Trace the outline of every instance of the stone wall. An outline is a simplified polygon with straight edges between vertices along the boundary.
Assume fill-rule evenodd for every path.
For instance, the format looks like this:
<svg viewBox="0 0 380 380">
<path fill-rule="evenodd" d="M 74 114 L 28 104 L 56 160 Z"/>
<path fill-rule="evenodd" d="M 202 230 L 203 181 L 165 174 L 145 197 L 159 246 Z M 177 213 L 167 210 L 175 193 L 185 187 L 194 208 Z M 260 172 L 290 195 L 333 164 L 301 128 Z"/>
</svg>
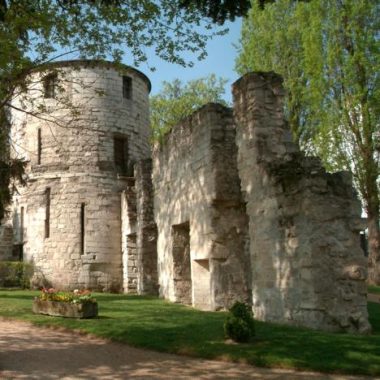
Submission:
<svg viewBox="0 0 380 380">
<path fill-rule="evenodd" d="M 283 91 L 281 78 L 273 73 L 254 73 L 241 78 L 233 87 L 235 119 L 237 127 L 238 165 L 249 221 L 250 250 L 252 273 L 252 301 L 255 317 L 263 320 L 300 325 L 332 331 L 340 330 L 366 332 L 370 328 L 367 317 L 366 286 L 366 261 L 359 243 L 359 231 L 362 227 L 360 217 L 360 204 L 354 192 L 348 173 L 327 174 L 317 159 L 303 156 L 297 146 L 293 143 L 283 115 Z"/>
<path fill-rule="evenodd" d="M 13 215 L 20 213 L 23 207 L 26 234 L 24 238 L 24 260 L 34 262 L 40 276 L 49 283 L 59 288 L 71 288 L 84 287 L 93 289 L 118 291 L 122 288 L 121 215 L 121 193 L 128 185 L 128 176 L 134 162 L 150 156 L 149 138 L 150 134 L 148 96 L 150 88 L 149 80 L 137 70 L 124 66 L 117 66 L 107 62 L 89 61 L 73 61 L 54 64 L 39 68 L 26 79 L 27 90 L 15 97 L 14 106 L 37 114 L 12 111 L 12 138 L 14 145 L 13 156 L 22 157 L 29 161 L 26 171 L 28 178 L 27 186 L 19 189 L 20 194 L 15 196 Z M 46 97 L 45 79 L 52 75 L 56 77 L 54 97 Z M 126 98 L 123 92 L 123 77 L 129 78 L 131 87 Z M 117 143 L 120 152 L 117 158 Z"/>
<path fill-rule="evenodd" d="M 236 165 L 236 155 L 235 134 L 231 110 L 216 104 L 209 104 L 172 129 L 161 144 L 155 145 L 153 157 L 154 210 L 158 233 L 158 275 L 161 295 L 173 301 L 191 304 L 197 308 L 214 310 L 230 306 L 234 300 L 247 300 L 249 292 L 249 262 L 248 253 L 245 249 L 247 233 L 246 229 L 247 223 L 244 205 L 241 197 L 239 180 Z"/>
</svg>

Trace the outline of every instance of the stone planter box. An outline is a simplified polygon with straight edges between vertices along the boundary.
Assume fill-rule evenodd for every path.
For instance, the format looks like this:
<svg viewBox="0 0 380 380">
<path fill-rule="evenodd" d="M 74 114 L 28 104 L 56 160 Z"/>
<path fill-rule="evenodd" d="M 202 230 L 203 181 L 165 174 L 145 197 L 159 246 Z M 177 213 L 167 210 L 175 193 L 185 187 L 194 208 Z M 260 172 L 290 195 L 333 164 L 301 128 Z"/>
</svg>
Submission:
<svg viewBox="0 0 380 380">
<path fill-rule="evenodd" d="M 92 318 L 98 316 L 98 307 L 97 303 L 78 303 L 74 304 L 72 303 L 62 302 L 46 301 L 35 298 L 33 302 L 33 312 L 39 314 L 44 314 L 54 316 L 58 316 L 72 318 Z"/>
</svg>

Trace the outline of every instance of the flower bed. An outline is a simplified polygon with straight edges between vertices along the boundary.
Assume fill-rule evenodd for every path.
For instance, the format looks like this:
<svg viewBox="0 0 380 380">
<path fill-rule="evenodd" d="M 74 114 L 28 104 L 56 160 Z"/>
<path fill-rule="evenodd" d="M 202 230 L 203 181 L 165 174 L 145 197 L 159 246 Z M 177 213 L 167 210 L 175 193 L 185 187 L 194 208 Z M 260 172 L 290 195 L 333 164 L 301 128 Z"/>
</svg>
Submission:
<svg viewBox="0 0 380 380">
<path fill-rule="evenodd" d="M 80 291 L 76 290 L 73 292 L 61 292 L 51 288 L 52 289 L 42 289 L 40 296 L 35 298 L 33 302 L 33 313 L 44 314 L 54 316 L 58 316 L 74 318 L 90 318 L 98 316 L 98 306 L 95 298 L 91 296 L 90 291 Z"/>
</svg>

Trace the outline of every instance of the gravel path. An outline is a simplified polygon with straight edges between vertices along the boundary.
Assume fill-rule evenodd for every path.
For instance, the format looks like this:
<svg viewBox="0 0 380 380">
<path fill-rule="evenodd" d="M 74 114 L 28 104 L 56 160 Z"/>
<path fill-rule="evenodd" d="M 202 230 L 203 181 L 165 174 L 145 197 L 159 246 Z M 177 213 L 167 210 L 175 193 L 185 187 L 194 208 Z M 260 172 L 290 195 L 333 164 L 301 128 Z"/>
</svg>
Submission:
<svg viewBox="0 0 380 380">
<path fill-rule="evenodd" d="M 104 380 L 133 379 L 233 379 L 296 380 L 303 379 L 318 380 L 369 379 L 364 377 L 322 374 L 258 368 L 247 365 L 217 361 L 210 361 L 179 356 L 132 348 L 124 344 L 112 343 L 101 339 L 69 332 L 37 327 L 24 322 L 4 320 L 0 320 L 0 379 L 41 379 L 45 380 L 56 379 L 100 379 Z"/>
<path fill-rule="evenodd" d="M 367 293 L 367 300 L 370 302 L 380 303 L 380 295 L 378 294 L 369 293 L 368 295 Z"/>
</svg>

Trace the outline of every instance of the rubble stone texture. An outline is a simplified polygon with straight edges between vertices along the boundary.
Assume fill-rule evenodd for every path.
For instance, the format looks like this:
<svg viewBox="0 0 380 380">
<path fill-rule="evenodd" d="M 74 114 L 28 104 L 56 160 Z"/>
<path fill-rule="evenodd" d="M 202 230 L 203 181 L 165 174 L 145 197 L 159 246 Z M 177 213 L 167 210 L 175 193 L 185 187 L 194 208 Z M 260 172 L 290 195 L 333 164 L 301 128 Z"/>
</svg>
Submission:
<svg viewBox="0 0 380 380">
<path fill-rule="evenodd" d="M 173 128 L 162 144 L 157 144 L 153 152 L 154 209 L 158 232 L 158 264 L 160 295 L 174 301 L 192 305 L 205 310 L 216 310 L 228 307 L 236 300 L 247 301 L 249 297 L 249 256 L 246 248 L 247 232 L 247 221 L 236 164 L 236 155 L 235 132 L 231 110 L 217 104 L 209 104 L 180 124 Z"/>
<path fill-rule="evenodd" d="M 252 305 L 256 318 L 277 322 L 283 322 L 328 330 L 339 330 L 369 332 L 366 298 L 366 261 L 359 244 L 360 218 L 360 204 L 353 190 L 350 176 L 346 173 L 327 174 L 317 159 L 303 156 L 291 139 L 283 114 L 283 90 L 281 77 L 273 73 L 254 73 L 244 77 L 235 83 L 233 90 L 237 131 L 238 165 L 249 221 L 250 252 L 252 272 Z"/>
<path fill-rule="evenodd" d="M 124 292 L 132 294 L 147 294 L 156 295 L 158 289 L 157 266 L 157 230 L 153 213 L 153 190 L 151 174 L 152 170 L 152 164 L 151 159 L 140 160 L 136 163 L 133 178 L 128 178 L 128 184 L 122 194 L 122 207 L 121 211 L 122 229 L 123 265 L 123 286 Z"/>
<path fill-rule="evenodd" d="M 14 259 L 23 253 L 24 260 L 35 263 L 34 285 L 52 285 L 61 289 L 84 288 L 140 294 L 157 294 L 170 300 L 206 310 L 227 309 L 237 300 L 250 303 L 257 319 L 333 331 L 369 332 L 366 297 L 366 260 L 360 247 L 359 232 L 363 227 L 360 217 L 360 206 L 347 173 L 326 174 L 318 159 L 304 156 L 293 142 L 283 114 L 283 91 L 281 78 L 273 73 L 251 73 L 238 80 L 233 86 L 234 110 L 215 104 L 208 104 L 177 125 L 150 151 L 150 137 L 148 96 L 151 84 L 145 76 L 132 68 L 99 61 L 70 61 L 46 66 L 33 72 L 26 84 L 26 91 L 15 96 L 14 107 L 40 114 L 36 118 L 25 112 L 12 111 L 12 140 L 16 156 L 27 159 L 27 187 L 20 187 L 14 198 L 9 219 L 0 226 L 0 259 Z M 46 78 L 55 74 L 59 84 L 55 96 L 46 98 Z"/>
</svg>

